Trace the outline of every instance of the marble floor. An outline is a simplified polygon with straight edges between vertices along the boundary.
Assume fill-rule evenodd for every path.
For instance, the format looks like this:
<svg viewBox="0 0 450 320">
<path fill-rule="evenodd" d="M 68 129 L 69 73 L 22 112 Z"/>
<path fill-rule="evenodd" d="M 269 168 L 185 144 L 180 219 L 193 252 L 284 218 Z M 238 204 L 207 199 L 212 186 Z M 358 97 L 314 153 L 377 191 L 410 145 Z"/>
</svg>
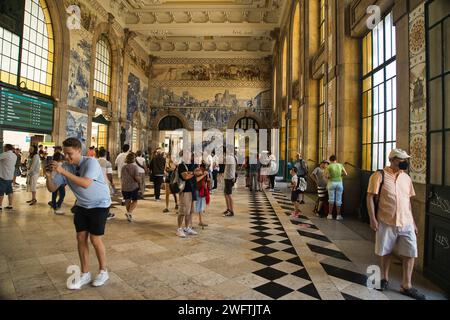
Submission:
<svg viewBox="0 0 450 320">
<path fill-rule="evenodd" d="M 394 290 L 399 284 L 401 268 L 394 263 L 391 290 L 382 293 L 365 287 L 367 266 L 378 262 L 373 253 L 373 241 L 369 227 L 356 221 L 337 222 L 314 218 L 312 213 L 313 199 L 306 197 L 307 204 L 302 207 L 303 215 L 298 219 L 290 219 L 289 214 L 292 209 L 286 189 L 282 187 L 275 193 L 250 193 L 240 184 L 234 193 L 236 217 L 224 218 L 225 202 L 221 190 L 214 194 L 204 219 L 208 226 L 203 229 L 198 226 L 198 217 L 194 216 L 194 227 L 200 234 L 183 239 L 176 237 L 176 215 L 172 199 L 169 214 L 163 213 L 165 202 L 155 202 L 150 194 L 154 191 L 149 188 L 144 200 L 140 201 L 132 223 L 128 223 L 119 199 L 114 199 L 112 211 L 117 217 L 107 223 L 105 239 L 110 279 L 105 286 L 98 288 L 85 286 L 80 290 L 71 291 L 66 288 L 67 267 L 79 264 L 70 206 L 75 199 L 69 190 L 63 208 L 66 215 L 56 216 L 47 204 L 51 197 L 42 184 L 38 189 L 38 203 L 30 208 L 25 202 L 31 196 L 19 187 L 15 193 L 14 210 L 3 210 L 0 214 L 0 299 L 210 299 L 257 300 L 280 299 L 302 300 L 407 299 Z M 429 299 L 446 299 L 444 293 L 417 273 L 414 279 L 420 289 L 426 293 Z M 90 249 L 90 270 L 95 274 L 98 268 L 94 252 Z"/>
</svg>

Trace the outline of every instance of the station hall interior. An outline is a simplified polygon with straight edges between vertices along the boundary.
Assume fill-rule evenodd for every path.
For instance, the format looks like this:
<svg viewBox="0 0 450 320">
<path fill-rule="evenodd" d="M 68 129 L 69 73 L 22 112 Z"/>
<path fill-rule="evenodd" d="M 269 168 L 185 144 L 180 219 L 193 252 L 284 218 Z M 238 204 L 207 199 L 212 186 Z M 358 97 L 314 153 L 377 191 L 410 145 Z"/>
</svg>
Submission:
<svg viewBox="0 0 450 320">
<path fill-rule="evenodd" d="M 376 290 L 368 286 L 370 276 L 380 267 L 380 257 L 374 252 L 379 240 L 372 228 L 367 199 L 375 174 L 392 165 L 391 150 L 397 150 L 395 160 L 407 153 L 409 167 L 399 174 L 414 190 L 407 195 L 395 186 L 393 203 L 399 211 L 411 213 L 417 232 L 412 231 L 416 253 L 411 283 L 429 300 L 448 300 L 450 285 L 450 0 L 0 0 L 0 144 L 20 149 L 21 159 L 15 166 L 12 204 L 5 193 L 0 213 L 0 300 L 44 299 L 143 300 L 408 300 L 411 296 L 403 294 L 404 255 L 393 251 L 388 290 Z M 177 223 L 186 198 L 180 194 L 175 204 L 170 179 L 143 173 L 138 203 L 131 220 L 116 160 L 126 144 L 133 153 L 140 151 L 144 162 L 149 165 L 156 153 L 173 154 L 192 143 L 180 129 L 193 138 L 196 124 L 201 124 L 200 137 L 213 129 L 225 138 L 227 129 L 236 132 L 225 144 L 243 151 L 244 158 L 254 153 L 261 157 L 270 153 L 277 171 L 269 175 L 256 174 L 258 192 L 252 182 L 252 167 L 241 163 L 235 165 L 237 180 L 231 188 L 220 170 L 214 190 L 208 185 L 208 203 L 201 214 L 192 214 L 191 226 L 180 233 Z M 78 197 L 67 185 L 64 203 L 52 208 L 52 194 L 47 188 L 46 165 L 66 139 L 74 137 L 80 141 L 83 156 L 96 157 L 103 148 L 112 166 L 110 208 L 103 237 L 109 278 L 103 286 L 87 285 L 79 290 L 68 289 L 68 266 L 80 264 L 73 210 Z M 324 214 L 317 211 L 320 198 L 312 171 L 334 157 L 346 173 L 341 179 L 342 189 L 340 211 L 327 216 L 328 199 L 323 206 Z M 299 162 L 307 167 L 302 201 L 292 200 L 292 182 Z M 36 180 L 30 179 L 30 146 L 41 146 L 44 151 Z M 90 245 L 88 266 L 94 280 L 99 268 L 95 249 Z M 0 183 L 6 182 L 6 166 L 0 150 Z M 240 132 L 255 132 L 253 144 Z M 384 184 L 395 183 L 384 173 Z M 234 211 L 228 205 L 232 196 Z"/>
</svg>

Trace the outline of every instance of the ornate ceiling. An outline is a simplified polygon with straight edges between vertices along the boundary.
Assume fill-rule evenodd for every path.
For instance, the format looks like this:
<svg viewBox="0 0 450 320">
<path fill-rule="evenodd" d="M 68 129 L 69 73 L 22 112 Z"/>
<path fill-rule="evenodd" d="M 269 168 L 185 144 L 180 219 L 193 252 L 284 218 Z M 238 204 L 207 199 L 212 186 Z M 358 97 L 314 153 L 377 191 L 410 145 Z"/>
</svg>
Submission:
<svg viewBox="0 0 450 320">
<path fill-rule="evenodd" d="M 136 41 L 153 56 L 162 57 L 257 58 L 271 55 L 274 47 L 274 31 L 279 27 L 282 15 L 289 0 L 99 0 L 104 9 L 112 13 L 123 28 L 127 28 L 137 34 Z"/>
</svg>

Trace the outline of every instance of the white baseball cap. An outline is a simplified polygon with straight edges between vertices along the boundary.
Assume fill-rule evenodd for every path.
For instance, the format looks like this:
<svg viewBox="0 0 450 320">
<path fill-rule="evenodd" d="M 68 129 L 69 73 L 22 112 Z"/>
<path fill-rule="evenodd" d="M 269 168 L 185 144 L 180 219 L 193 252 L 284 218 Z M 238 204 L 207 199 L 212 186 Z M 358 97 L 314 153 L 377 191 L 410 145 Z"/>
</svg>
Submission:
<svg viewBox="0 0 450 320">
<path fill-rule="evenodd" d="M 401 149 L 394 149 L 390 152 L 389 157 L 389 159 L 399 158 L 400 159 L 409 159 L 410 157 L 407 153 L 407 152 Z"/>
</svg>

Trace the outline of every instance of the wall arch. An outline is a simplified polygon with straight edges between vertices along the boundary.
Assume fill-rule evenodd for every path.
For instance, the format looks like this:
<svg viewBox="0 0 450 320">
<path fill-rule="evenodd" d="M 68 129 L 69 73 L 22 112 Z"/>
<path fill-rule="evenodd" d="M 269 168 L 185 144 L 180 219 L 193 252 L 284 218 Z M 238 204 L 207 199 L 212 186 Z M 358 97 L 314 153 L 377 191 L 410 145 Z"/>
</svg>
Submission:
<svg viewBox="0 0 450 320">
<path fill-rule="evenodd" d="M 183 124 L 183 128 L 189 130 L 190 130 L 194 129 L 189 126 L 189 122 L 184 115 L 179 112 L 175 110 L 170 110 L 172 111 L 159 111 L 155 117 L 153 119 L 150 124 L 151 131 L 152 130 L 159 130 L 159 124 L 161 120 L 168 116 L 174 116 L 178 118 L 181 122 Z"/>
<path fill-rule="evenodd" d="M 251 118 L 255 120 L 259 125 L 259 129 L 269 129 L 270 127 L 269 123 L 261 118 L 259 115 L 251 111 L 242 111 L 233 116 L 228 123 L 227 129 L 234 129 L 239 120 L 243 118 Z"/>
</svg>

